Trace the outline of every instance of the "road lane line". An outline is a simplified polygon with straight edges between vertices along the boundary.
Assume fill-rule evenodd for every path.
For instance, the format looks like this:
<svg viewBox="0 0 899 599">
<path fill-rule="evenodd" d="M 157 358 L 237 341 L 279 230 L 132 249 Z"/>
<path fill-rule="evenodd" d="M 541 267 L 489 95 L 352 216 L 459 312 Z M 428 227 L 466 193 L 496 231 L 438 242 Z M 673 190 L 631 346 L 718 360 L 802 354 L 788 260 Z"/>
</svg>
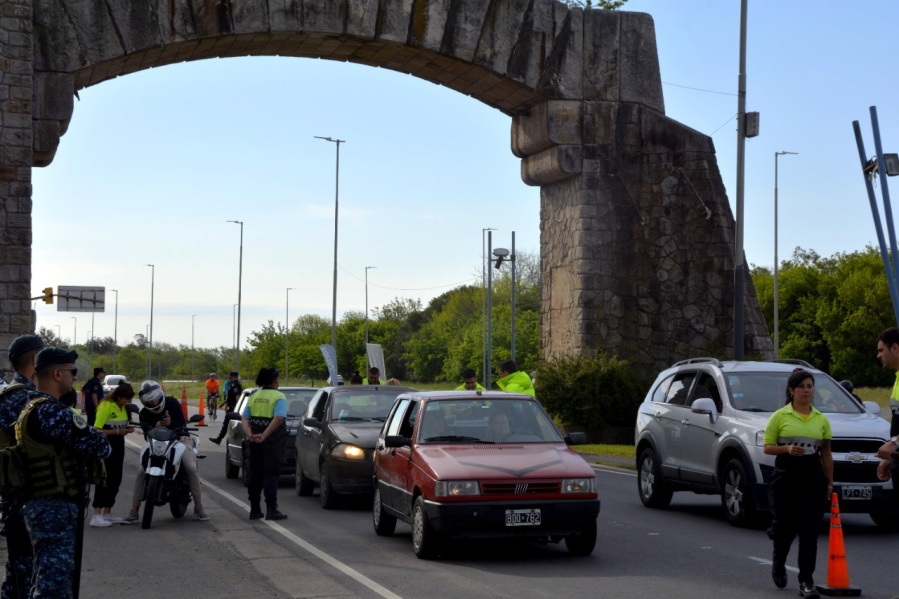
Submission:
<svg viewBox="0 0 899 599">
<path fill-rule="evenodd" d="M 621 475 L 632 477 L 636 477 L 637 473 L 629 470 L 610 467 L 605 467 L 601 466 L 591 465 L 591 466 L 595 471 L 600 472 Z"/>
<path fill-rule="evenodd" d="M 757 562 L 761 565 L 769 566 L 774 564 L 772 560 L 753 556 L 748 556 L 749 559 Z M 786 570 L 791 571 L 798 574 L 799 571 L 797 567 L 787 565 L 785 566 Z"/>
</svg>

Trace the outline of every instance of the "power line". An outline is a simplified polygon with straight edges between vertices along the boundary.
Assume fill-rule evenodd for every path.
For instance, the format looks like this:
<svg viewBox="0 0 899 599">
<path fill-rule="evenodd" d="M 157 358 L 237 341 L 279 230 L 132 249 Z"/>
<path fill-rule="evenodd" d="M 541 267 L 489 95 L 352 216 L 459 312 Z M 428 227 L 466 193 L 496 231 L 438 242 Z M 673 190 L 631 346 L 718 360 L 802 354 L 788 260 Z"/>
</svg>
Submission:
<svg viewBox="0 0 899 599">
<path fill-rule="evenodd" d="M 733 96 L 737 96 L 738 94 L 713 90 L 709 90 L 705 89 L 682 85 L 663 81 L 662 84 L 681 88 L 686 89 L 708 93 L 723 95 Z"/>
</svg>

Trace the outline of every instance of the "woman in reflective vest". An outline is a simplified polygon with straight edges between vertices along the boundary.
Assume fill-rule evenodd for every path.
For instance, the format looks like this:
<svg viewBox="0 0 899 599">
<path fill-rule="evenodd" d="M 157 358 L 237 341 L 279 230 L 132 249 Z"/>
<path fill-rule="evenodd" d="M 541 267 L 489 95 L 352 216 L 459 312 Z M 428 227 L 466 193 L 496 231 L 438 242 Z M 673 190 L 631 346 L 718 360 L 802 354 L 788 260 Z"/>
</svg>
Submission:
<svg viewBox="0 0 899 599">
<path fill-rule="evenodd" d="M 263 518 L 260 503 L 261 496 L 264 492 L 266 507 L 265 520 L 282 520 L 288 517 L 278 510 L 277 499 L 278 480 L 285 458 L 287 402 L 284 394 L 278 391 L 279 383 L 279 373 L 275 367 L 261 368 L 256 378 L 256 383 L 260 388 L 249 396 L 241 415 L 242 427 L 246 435 L 250 453 L 249 461 L 248 493 L 251 506 L 250 520 Z"/>
</svg>

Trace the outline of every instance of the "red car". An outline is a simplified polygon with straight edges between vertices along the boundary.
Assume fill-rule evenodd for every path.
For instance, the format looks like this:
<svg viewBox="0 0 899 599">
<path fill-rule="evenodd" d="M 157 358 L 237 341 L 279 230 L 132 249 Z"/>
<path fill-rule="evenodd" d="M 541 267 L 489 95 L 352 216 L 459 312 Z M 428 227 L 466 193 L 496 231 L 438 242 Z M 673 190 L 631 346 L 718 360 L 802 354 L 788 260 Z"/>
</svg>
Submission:
<svg viewBox="0 0 899 599">
<path fill-rule="evenodd" d="M 586 441 L 584 434 L 574 433 L 564 440 L 548 415 L 532 396 L 497 392 L 445 391 L 399 395 L 377 441 L 374 458 L 373 526 L 377 535 L 392 535 L 398 519 L 411 524 L 414 553 L 422 559 L 438 555 L 445 539 L 526 538 L 555 542 L 565 540 L 569 553 L 588 556 L 595 546 L 600 505 L 594 470 L 566 444 Z"/>
</svg>

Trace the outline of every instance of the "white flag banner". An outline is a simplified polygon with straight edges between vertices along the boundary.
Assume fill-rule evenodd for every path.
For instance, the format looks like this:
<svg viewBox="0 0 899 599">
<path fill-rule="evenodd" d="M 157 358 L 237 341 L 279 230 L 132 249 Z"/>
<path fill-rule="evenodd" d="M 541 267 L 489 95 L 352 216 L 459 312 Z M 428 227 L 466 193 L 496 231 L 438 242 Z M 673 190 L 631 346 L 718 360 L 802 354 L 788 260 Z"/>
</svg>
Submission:
<svg viewBox="0 0 899 599">
<path fill-rule="evenodd" d="M 329 380 L 331 386 L 338 386 L 339 382 L 338 375 L 336 350 L 331 344 L 321 344 L 319 348 L 324 358 L 329 372 Z"/>
<path fill-rule="evenodd" d="M 380 374 L 380 378 L 385 381 L 387 380 L 387 376 L 383 350 L 380 344 L 367 343 L 366 346 L 367 355 L 369 367 L 378 367 Z"/>
</svg>

